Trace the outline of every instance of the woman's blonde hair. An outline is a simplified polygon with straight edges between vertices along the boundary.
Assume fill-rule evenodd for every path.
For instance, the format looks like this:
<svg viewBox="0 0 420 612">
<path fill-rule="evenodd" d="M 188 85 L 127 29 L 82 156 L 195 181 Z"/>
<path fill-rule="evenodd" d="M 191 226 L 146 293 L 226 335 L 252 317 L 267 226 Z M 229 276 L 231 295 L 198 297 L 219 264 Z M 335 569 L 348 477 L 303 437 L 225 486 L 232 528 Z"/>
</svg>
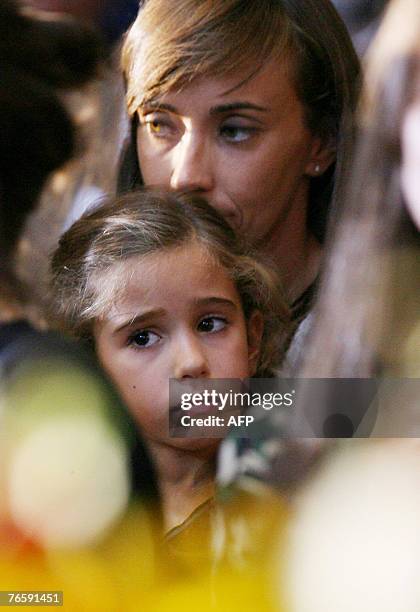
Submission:
<svg viewBox="0 0 420 612">
<path fill-rule="evenodd" d="M 205 248 L 209 256 L 223 267 L 234 283 L 240 296 L 246 320 L 254 310 L 260 311 L 265 322 L 257 371 L 257 376 L 270 376 L 275 368 L 279 366 L 283 354 L 288 333 L 289 310 L 281 293 L 279 280 L 275 271 L 253 254 L 221 216 L 203 200 L 190 194 L 172 194 L 159 191 L 141 190 L 101 204 L 98 208 L 81 218 L 62 237 L 52 260 L 52 294 L 53 312 L 64 329 L 80 337 L 93 338 L 93 322 L 105 314 L 123 291 L 127 273 L 126 265 L 119 273 L 115 266 L 161 251 L 165 251 L 197 242 Z"/>
</svg>

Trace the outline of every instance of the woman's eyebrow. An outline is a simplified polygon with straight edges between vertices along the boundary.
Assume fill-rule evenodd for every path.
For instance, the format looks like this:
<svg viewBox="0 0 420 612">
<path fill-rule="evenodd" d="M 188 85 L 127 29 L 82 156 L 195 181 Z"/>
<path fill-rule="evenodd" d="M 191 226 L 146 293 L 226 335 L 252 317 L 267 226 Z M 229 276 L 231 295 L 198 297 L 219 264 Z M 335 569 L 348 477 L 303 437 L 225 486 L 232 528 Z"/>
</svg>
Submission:
<svg viewBox="0 0 420 612">
<path fill-rule="evenodd" d="M 223 104 L 211 107 L 209 111 L 210 115 L 216 115 L 239 110 L 254 110 L 258 112 L 268 112 L 269 109 L 250 102 L 242 101 L 237 101 Z"/>
<path fill-rule="evenodd" d="M 136 315 L 134 315 L 127 319 L 115 329 L 112 333 L 112 335 L 117 334 L 127 328 L 143 324 L 151 319 L 151 318 L 163 316 L 165 313 L 164 309 L 155 309 Z"/>
<path fill-rule="evenodd" d="M 158 111 L 161 110 L 171 112 L 175 114 L 178 114 L 176 107 L 171 104 L 166 103 L 162 102 L 159 102 L 159 100 L 155 100 L 147 103 L 140 107 L 141 110 L 154 110 Z"/>
<path fill-rule="evenodd" d="M 226 103 L 210 107 L 209 114 L 212 116 L 239 110 L 253 110 L 259 112 L 268 112 L 269 109 L 253 103 L 245 101 L 236 101 L 234 102 Z M 143 110 L 158 110 L 167 111 L 176 114 L 180 113 L 174 105 L 157 101 L 152 101 L 144 105 Z"/>
</svg>

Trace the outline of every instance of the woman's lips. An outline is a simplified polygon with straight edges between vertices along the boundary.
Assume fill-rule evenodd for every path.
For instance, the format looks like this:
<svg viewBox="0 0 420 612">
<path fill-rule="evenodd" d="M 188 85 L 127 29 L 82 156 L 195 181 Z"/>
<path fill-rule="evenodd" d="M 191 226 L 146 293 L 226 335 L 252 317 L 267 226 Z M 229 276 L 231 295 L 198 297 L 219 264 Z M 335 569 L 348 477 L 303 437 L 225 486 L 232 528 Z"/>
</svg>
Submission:
<svg viewBox="0 0 420 612">
<path fill-rule="evenodd" d="M 228 205 L 207 199 L 208 204 L 214 208 L 229 224 L 236 232 L 242 227 L 243 221 L 243 214 L 241 210 L 232 200 Z"/>
</svg>

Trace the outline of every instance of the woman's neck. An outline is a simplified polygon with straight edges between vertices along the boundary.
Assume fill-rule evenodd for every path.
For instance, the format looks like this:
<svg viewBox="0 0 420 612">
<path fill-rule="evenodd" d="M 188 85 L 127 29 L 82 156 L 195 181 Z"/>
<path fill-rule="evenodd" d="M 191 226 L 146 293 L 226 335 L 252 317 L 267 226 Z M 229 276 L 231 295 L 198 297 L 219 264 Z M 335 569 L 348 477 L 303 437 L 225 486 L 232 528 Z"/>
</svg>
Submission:
<svg viewBox="0 0 420 612">
<path fill-rule="evenodd" d="M 277 267 L 288 299 L 290 303 L 295 302 L 316 279 L 320 271 L 322 256 L 322 246 L 309 229 L 307 225 L 309 185 L 303 185 L 295 197 L 294 203 L 285 217 L 280 217 L 278 222 L 265 237 L 259 247 L 263 253 L 267 254 Z"/>
<path fill-rule="evenodd" d="M 156 466 L 162 503 L 165 531 L 172 529 L 186 520 L 195 509 L 214 495 L 215 459 L 215 447 L 210 451 L 188 451 L 171 447 L 167 445 L 149 441 L 149 447 Z"/>
</svg>

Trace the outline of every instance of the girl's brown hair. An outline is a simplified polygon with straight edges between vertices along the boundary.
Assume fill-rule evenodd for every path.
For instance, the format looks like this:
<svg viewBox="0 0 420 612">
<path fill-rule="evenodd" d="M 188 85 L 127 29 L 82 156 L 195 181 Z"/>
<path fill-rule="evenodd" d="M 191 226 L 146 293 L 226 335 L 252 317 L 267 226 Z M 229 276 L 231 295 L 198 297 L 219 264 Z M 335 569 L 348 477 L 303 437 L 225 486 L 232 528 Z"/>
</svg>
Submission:
<svg viewBox="0 0 420 612">
<path fill-rule="evenodd" d="M 418 319 L 420 290 L 418 268 L 420 257 L 419 233 L 408 213 L 401 190 L 401 128 L 405 113 L 420 91 L 420 3 L 416 0 L 397 0 L 392 3 L 368 57 L 366 85 L 360 110 L 360 123 L 353 169 L 349 177 L 345 205 L 336 223 L 329 250 L 323 285 L 321 289 L 311 347 L 307 352 L 303 374 L 309 376 L 334 377 L 364 377 L 381 373 L 398 356 L 399 343 Z"/>
<path fill-rule="evenodd" d="M 104 315 L 123 289 L 123 277 L 118 278 L 118 264 L 196 242 L 204 246 L 210 256 L 225 269 L 237 288 L 246 318 L 255 310 L 260 311 L 264 319 L 264 327 L 257 376 L 269 376 L 280 361 L 284 350 L 289 312 L 280 290 L 280 283 L 274 271 L 262 262 L 250 251 L 218 213 L 205 202 L 195 196 L 184 194 L 167 194 L 163 192 L 141 190 L 112 201 L 107 201 L 77 222 L 62 236 L 52 261 L 53 310 L 64 328 L 77 336 L 91 338 L 94 320 Z"/>
<path fill-rule="evenodd" d="M 313 178 L 311 186 L 311 203 L 308 220 L 314 233 L 322 240 L 325 230 L 327 212 L 338 186 L 338 180 L 344 171 L 358 89 L 359 62 L 346 29 L 330 0 L 207 0 L 146 0 L 142 5 L 137 18 L 126 38 L 122 55 L 122 64 L 127 86 L 127 106 L 135 127 L 137 109 L 172 89 L 182 87 L 198 77 L 214 77 L 230 75 L 249 68 L 249 79 L 272 57 L 289 62 L 293 69 L 294 82 L 298 96 L 305 109 L 308 128 L 338 150 L 336 164 L 321 177 Z M 141 182 L 133 135 L 121 168 L 120 190 L 124 191 Z"/>
</svg>

